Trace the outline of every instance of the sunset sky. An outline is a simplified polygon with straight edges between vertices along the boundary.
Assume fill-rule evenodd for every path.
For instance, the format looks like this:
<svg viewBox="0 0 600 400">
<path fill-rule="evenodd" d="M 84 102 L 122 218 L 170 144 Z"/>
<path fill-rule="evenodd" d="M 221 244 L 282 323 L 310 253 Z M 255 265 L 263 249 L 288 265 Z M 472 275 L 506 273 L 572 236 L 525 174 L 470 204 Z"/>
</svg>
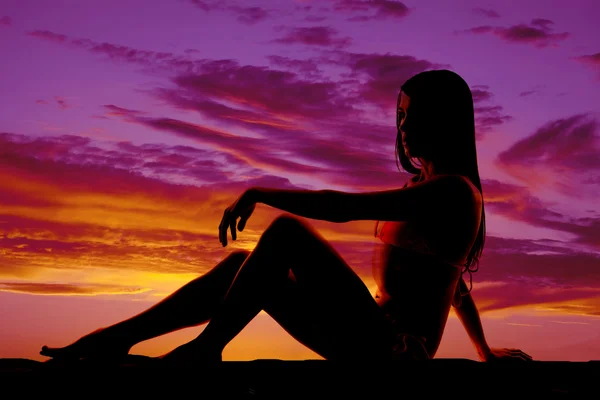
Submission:
<svg viewBox="0 0 600 400">
<path fill-rule="evenodd" d="M 0 6 L 0 230 L 0 357 L 46 358 L 37 355 L 42 345 L 63 346 L 89 331 L 136 314 L 209 269 L 235 249 L 253 249 L 262 232 L 281 211 L 260 204 L 243 232 L 224 249 L 218 241 L 218 227 L 223 211 L 248 187 L 331 189 L 355 192 L 399 188 L 410 175 L 398 171 L 394 158 L 396 97 L 404 80 L 425 69 L 448 68 L 460 74 L 471 86 L 476 108 L 478 158 L 487 218 L 487 239 L 473 291 L 490 347 L 518 347 L 539 360 L 600 360 L 600 123 L 600 2 L 589 0 L 516 2 L 461 0 L 262 0 L 3 0 Z M 293 339 L 263 312 L 225 349 L 224 360 L 321 358 Z M 332 244 L 372 290 L 371 263 L 373 220 L 338 224 L 308 219 Z M 455 314 L 451 315 L 437 356 L 476 359 L 476 353 Z M 131 352 L 154 357 L 198 335 L 200 326 L 138 344 Z"/>
</svg>

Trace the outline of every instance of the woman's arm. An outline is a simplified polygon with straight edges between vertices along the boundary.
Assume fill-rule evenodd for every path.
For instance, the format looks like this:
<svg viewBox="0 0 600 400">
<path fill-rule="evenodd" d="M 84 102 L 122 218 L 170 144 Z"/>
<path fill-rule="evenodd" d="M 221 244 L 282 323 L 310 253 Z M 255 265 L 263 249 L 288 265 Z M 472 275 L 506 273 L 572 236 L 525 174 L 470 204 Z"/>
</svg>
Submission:
<svg viewBox="0 0 600 400">
<path fill-rule="evenodd" d="M 289 190 L 255 187 L 249 190 L 256 203 L 262 203 L 303 217 L 340 223 L 361 220 L 402 221 L 425 216 L 430 214 L 432 210 L 449 209 L 456 210 L 460 207 L 473 206 L 475 199 L 475 195 L 469 183 L 462 177 L 455 175 L 447 175 L 433 178 L 409 187 L 391 190 L 355 193 L 327 190 Z"/>
<path fill-rule="evenodd" d="M 342 192 L 338 192 L 330 190 L 300 190 L 278 189 L 259 187 L 254 187 L 248 190 L 250 199 L 255 203 L 262 203 L 270 206 L 302 217 L 333 222 L 340 222 L 336 204 L 339 204 Z"/>
<path fill-rule="evenodd" d="M 514 362 L 531 361 L 533 357 L 519 349 L 511 348 L 490 348 L 485 338 L 478 310 L 470 293 L 466 294 L 468 295 L 463 296 L 460 305 L 454 308 L 461 322 L 465 328 L 471 340 L 475 347 L 481 361 L 488 362 Z M 459 284 L 461 292 L 467 292 L 467 286 L 461 276 Z"/>
<path fill-rule="evenodd" d="M 491 351 L 484 334 L 479 313 L 470 292 L 468 294 L 462 297 L 460 305 L 454 307 L 456 314 L 467 332 L 468 335 L 475 347 L 480 359 L 484 362 L 489 358 Z M 461 292 L 466 292 L 468 288 L 462 277 L 461 276 L 459 284 Z"/>
</svg>

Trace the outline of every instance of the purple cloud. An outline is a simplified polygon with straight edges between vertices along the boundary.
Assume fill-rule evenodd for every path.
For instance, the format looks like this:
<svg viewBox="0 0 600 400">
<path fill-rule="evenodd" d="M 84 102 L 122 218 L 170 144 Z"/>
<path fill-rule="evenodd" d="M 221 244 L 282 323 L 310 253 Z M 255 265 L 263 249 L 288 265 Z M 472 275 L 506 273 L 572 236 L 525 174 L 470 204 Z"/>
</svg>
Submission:
<svg viewBox="0 0 600 400">
<path fill-rule="evenodd" d="M 413 75 L 426 69 L 448 67 L 412 57 L 387 54 L 365 54 L 340 51 L 323 51 L 321 56 L 308 60 L 300 66 L 311 72 L 284 71 L 272 68 L 242 65 L 232 60 L 191 60 L 171 54 L 137 50 L 108 43 L 98 44 L 85 39 L 74 39 L 48 32 L 38 32 L 33 35 L 108 56 L 112 60 L 144 65 L 153 71 L 161 67 L 174 74 L 173 81 L 175 88 L 159 88 L 148 92 L 176 108 L 196 111 L 213 120 L 232 128 L 239 127 L 264 134 L 266 140 L 249 143 L 250 138 L 212 129 L 169 118 L 135 115 L 132 111 L 115 106 L 105 107 L 106 114 L 97 118 L 115 117 L 200 141 L 209 141 L 217 151 L 222 151 L 247 167 L 256 169 L 273 168 L 280 173 L 296 173 L 314 174 L 349 187 L 369 189 L 401 185 L 393 158 L 395 135 L 392 113 L 398 91 L 402 83 Z M 482 133 L 485 127 L 502 123 L 510 117 L 503 115 L 501 106 L 487 106 L 479 104 L 492 96 L 483 85 L 474 91 L 479 129 Z M 315 66 L 329 64 L 346 70 L 337 81 L 326 77 Z M 290 59 L 274 58 L 279 64 L 290 63 Z M 373 105 L 381 111 L 381 117 L 372 113 Z M 260 160 L 256 155 L 264 153 L 270 156 Z M 334 150 L 324 139 L 338 145 Z M 315 159 L 315 153 L 329 158 Z M 303 165 L 307 160 L 317 165 Z M 348 157 L 355 157 L 354 163 L 348 161 Z M 249 145 L 240 147 L 232 142 Z M 314 153 L 305 150 L 315 148 Z"/>
<path fill-rule="evenodd" d="M 322 72 L 317 63 L 314 59 L 298 59 L 276 55 L 271 55 L 266 57 L 274 67 L 280 67 L 285 70 L 296 72 L 309 79 L 317 79 L 322 76 Z"/>
<path fill-rule="evenodd" d="M 339 93 L 337 83 L 325 79 L 308 81 L 291 72 L 276 70 L 268 68 L 249 65 L 241 65 L 232 61 L 226 60 L 203 64 L 200 74 L 182 74 L 174 78 L 174 83 L 188 95 L 200 95 L 208 98 L 224 100 L 236 103 L 240 106 L 250 107 L 275 115 L 283 115 L 304 118 L 342 117 L 354 111 L 352 104 Z"/>
<path fill-rule="evenodd" d="M 552 210 L 552 205 L 546 203 L 531 194 L 529 190 L 525 187 L 505 183 L 488 179 L 482 181 L 483 192 L 487 209 L 511 219 L 539 227 L 572 234 L 575 238 L 571 241 L 562 243 L 563 247 L 574 245 L 579 248 L 583 247 L 596 252 L 600 250 L 600 216 L 574 218 Z"/>
<path fill-rule="evenodd" d="M 599 73 L 598 77 L 600 78 L 600 52 L 598 53 L 580 56 L 573 58 L 577 61 L 594 69 Z"/>
<path fill-rule="evenodd" d="M 478 139 L 480 139 L 493 128 L 511 120 L 512 116 L 506 115 L 503 111 L 503 107 L 499 105 L 486 105 L 481 103 L 490 102 L 493 98 L 493 94 L 486 85 L 474 85 L 471 89 L 473 98 L 476 127 L 476 132 Z"/>
<path fill-rule="evenodd" d="M 34 138 L 19 135 L 1 134 L 0 170 L 18 180 L 51 182 L 64 193 L 92 196 L 99 193 L 111 194 L 118 208 L 118 198 L 136 193 L 144 198 L 152 198 L 167 206 L 159 211 L 167 212 L 184 199 L 193 199 L 196 204 L 204 204 L 216 189 L 224 198 L 221 204 L 211 204 L 211 208 L 222 209 L 230 199 L 222 191 L 234 196 L 247 186 L 294 187 L 284 178 L 258 173 L 246 181 L 233 181 L 231 175 L 222 176 L 214 183 L 197 187 L 173 183 L 172 179 L 150 178 L 144 175 L 157 175 L 165 169 L 174 168 L 179 176 L 184 176 L 184 170 L 199 166 L 213 173 L 220 171 L 254 152 L 259 142 L 251 140 L 238 144 L 225 164 L 209 163 L 216 158 L 210 151 L 183 146 L 168 146 L 155 144 L 137 145 L 125 142 L 99 147 L 91 139 L 74 136 Z M 173 273 L 202 271 L 208 258 L 221 259 L 226 252 L 209 244 L 214 237 L 178 229 L 128 229 L 90 224 L 47 221 L 0 213 L 4 234 L 0 239 L 0 247 L 7 252 L 0 272 L 4 275 L 20 276 L 27 271 L 55 264 L 57 259 L 70 265 L 80 265 L 81 254 L 86 254 L 86 265 Z M 487 286 L 476 286 L 475 294 L 485 300 L 482 311 L 504 307 L 589 298 L 600 285 L 598 257 L 568 249 L 570 244 L 550 241 L 530 241 L 488 237 L 480 270 L 475 276 L 476 280 L 499 283 L 505 289 L 494 291 Z M 547 205 L 529 195 L 525 188 L 484 179 L 483 188 L 486 201 L 492 210 L 525 222 L 580 235 L 581 240 L 595 241 L 598 249 L 600 219 L 572 220 L 549 210 Z M 400 175 L 386 173 L 380 161 L 374 164 L 357 145 L 355 154 L 347 145 L 323 140 L 309 144 L 298 140 L 295 156 L 302 155 L 308 159 L 327 160 L 338 167 L 341 178 L 355 161 L 363 169 L 371 163 L 380 175 L 389 175 L 399 181 Z M 132 110 L 128 118 L 164 129 L 177 130 L 187 135 L 203 135 L 202 144 L 214 142 L 236 147 L 236 141 L 221 132 L 203 132 L 196 127 L 172 120 L 156 120 Z M 362 260 L 351 264 L 363 277 L 368 278 L 371 242 L 333 242 L 349 260 Z M 4 186 L 0 191 L 3 206 L 7 199 L 18 198 L 20 207 L 56 207 L 61 199 L 34 192 L 30 199 L 11 186 Z M 91 294 L 107 288 L 43 288 L 8 286 L 7 290 L 66 294 L 80 291 Z M 526 296 L 511 296 L 510 303 L 506 303 L 507 293 L 526 289 Z M 244 154 L 244 146 L 255 146 Z M 160 246 L 146 246 L 145 243 L 160 243 Z M 330 166 L 318 172 L 332 171 Z M 585 312 L 597 312 L 596 307 Z M 275 156 L 267 154 L 267 161 Z M 578 288 L 567 293 L 569 287 Z M 357 179 L 366 179 L 366 173 Z M 331 174 L 326 179 L 336 179 Z"/>
<path fill-rule="evenodd" d="M 342 48 L 350 45 L 352 41 L 350 37 L 338 37 L 338 32 L 333 28 L 325 26 L 316 26 L 314 27 L 301 27 L 286 29 L 289 32 L 282 37 L 274 40 L 274 42 L 284 44 L 304 44 L 310 46 L 316 46 Z M 281 27 L 276 30 L 282 30 L 286 28 Z"/>
<path fill-rule="evenodd" d="M 473 9 L 473 13 L 476 15 L 483 16 L 489 18 L 499 18 L 500 16 L 497 12 L 491 9 L 486 9 L 478 7 Z"/>
<path fill-rule="evenodd" d="M 571 35 L 567 32 L 555 33 L 552 30 L 553 21 L 538 18 L 531 21 L 530 24 L 519 24 L 508 27 L 494 27 L 489 25 L 476 27 L 462 31 L 456 33 L 466 33 L 479 34 L 490 33 L 510 43 L 518 43 L 531 44 L 539 48 L 550 46 L 556 46 L 561 41 L 566 39 Z"/>
<path fill-rule="evenodd" d="M 84 49 L 92 53 L 106 55 L 111 61 L 120 61 L 144 66 L 153 69 L 165 69 L 169 71 L 175 70 L 194 71 L 202 65 L 204 61 L 194 60 L 167 52 L 158 52 L 135 49 L 127 46 L 116 45 L 109 43 L 99 43 L 86 39 L 77 39 L 71 38 L 63 34 L 59 34 L 49 31 L 37 30 L 28 33 L 27 35 L 40 39 L 77 48 Z"/>
<path fill-rule="evenodd" d="M 437 64 L 410 56 L 387 54 L 374 54 L 343 52 L 336 52 L 330 59 L 325 61 L 348 68 L 351 72 L 345 76 L 346 83 L 351 85 L 352 97 L 356 102 L 374 105 L 382 109 L 393 109 L 401 85 L 409 78 L 418 73 L 428 69 L 446 67 L 445 65 Z"/>
<path fill-rule="evenodd" d="M 588 253 L 571 250 L 562 246 L 554 246 L 551 242 L 545 244 L 537 241 L 500 238 L 488 235 L 478 271 L 474 275 L 474 281 L 486 282 L 482 285 L 474 284 L 473 294 L 479 305 L 480 311 L 484 312 L 512 307 L 548 304 L 554 304 L 557 309 L 563 312 L 591 315 L 600 315 L 600 304 L 597 300 L 600 295 L 600 258 L 597 253 Z M 577 309 L 569 308 L 568 303 L 576 302 L 580 304 L 590 302 L 590 307 Z"/>
<path fill-rule="evenodd" d="M 252 25 L 265 20 L 269 18 L 272 14 L 267 10 L 260 7 L 232 7 L 232 11 L 236 12 L 238 14 L 237 19 L 240 22 L 245 24 Z"/>
<path fill-rule="evenodd" d="M 410 10 L 403 2 L 391 0 L 334 0 L 334 10 L 353 14 L 357 14 L 347 19 L 350 21 L 356 21 L 361 22 L 379 19 L 386 19 L 388 18 L 401 19 L 407 16 L 410 12 Z"/>
<path fill-rule="evenodd" d="M 106 111 L 106 115 L 109 116 L 115 116 L 119 117 L 119 116 L 142 115 L 146 114 L 148 113 L 142 111 L 129 109 L 124 108 L 113 105 L 105 105 L 103 106 Z"/>
<path fill-rule="evenodd" d="M 67 103 L 66 99 L 62 97 L 58 96 L 54 96 L 53 99 L 53 103 L 57 105 L 60 109 L 64 110 L 70 108 L 70 107 Z M 37 104 L 47 105 L 52 104 L 48 101 L 44 100 L 37 100 L 36 103 Z"/>
<path fill-rule="evenodd" d="M 191 4 L 192 4 L 198 8 L 206 12 L 208 12 L 212 11 L 216 9 L 222 9 L 222 7 L 221 3 L 217 1 L 195 0 L 189 0 Z"/>
<path fill-rule="evenodd" d="M 448 68 L 449 66 L 402 55 L 353 53 L 337 50 L 323 53 L 320 57 L 303 61 L 302 66 L 296 66 L 296 71 L 303 73 L 303 78 L 291 71 L 284 71 L 248 65 L 242 66 L 232 60 L 192 60 L 172 54 L 140 50 L 108 43 L 99 44 L 85 39 L 73 39 L 47 31 L 35 31 L 30 35 L 82 48 L 92 52 L 105 54 L 112 60 L 144 65 L 152 70 L 162 68 L 170 72 L 176 71 L 175 83 L 186 97 L 198 97 L 223 100 L 229 102 L 233 99 L 246 109 L 251 104 L 263 114 L 282 114 L 299 119 L 345 118 L 349 115 L 361 116 L 361 105 L 373 105 L 386 112 L 394 102 L 401 84 L 414 74 L 430 68 Z M 481 132 L 496 124 L 500 124 L 511 118 L 503 114 L 500 106 L 477 108 L 478 122 Z M 324 77 L 316 65 L 331 64 L 351 70 L 336 82 Z M 270 60 L 280 66 L 291 61 L 279 57 Z M 327 38 L 321 37 L 322 43 L 327 43 Z M 297 70 L 304 67 L 304 71 Z"/>
<path fill-rule="evenodd" d="M 2 165 L 11 165 L 17 170 L 28 171 L 32 174 L 38 174 L 43 177 L 47 173 L 57 173 L 47 179 L 61 182 L 62 177 L 72 182 L 76 182 L 76 176 L 70 177 L 77 166 L 96 166 L 87 172 L 81 171 L 82 185 L 86 185 L 86 174 L 99 173 L 105 168 L 117 169 L 117 175 L 126 170 L 128 175 L 149 176 L 182 183 L 206 184 L 229 179 L 234 180 L 234 176 L 225 172 L 227 168 L 237 166 L 241 171 L 248 172 L 247 164 L 231 158 L 221 162 L 214 161 L 218 154 L 214 151 L 194 149 L 182 146 L 171 147 L 160 145 L 150 145 L 136 146 L 127 142 L 116 143 L 112 149 L 102 149 L 94 145 L 89 138 L 68 135 L 33 138 L 14 134 L 0 133 L 0 143 L 2 147 L 0 158 Z M 107 179 L 107 191 L 118 190 L 118 187 L 111 187 L 110 181 L 112 172 L 104 171 L 102 176 Z M 94 179 L 94 184 L 101 188 L 103 179 Z M 135 190 L 132 182 L 131 190 Z"/>
<path fill-rule="evenodd" d="M 248 25 L 252 25 L 265 20 L 274 16 L 275 12 L 274 11 L 270 11 L 262 7 L 254 6 L 245 7 L 236 5 L 230 2 L 221 0 L 222 1 L 190 0 L 191 5 L 192 4 L 206 13 L 216 12 L 214 11 L 228 12 L 236 17 L 237 21 Z"/>
<path fill-rule="evenodd" d="M 4 17 L 0 18 L 0 26 L 11 26 L 12 24 L 12 19 L 8 16 L 2 16 Z"/>
<path fill-rule="evenodd" d="M 542 89 L 546 88 L 544 87 L 546 86 L 538 86 L 540 85 L 528 90 L 520 92 L 518 94 L 519 97 L 526 97 L 531 96 L 535 94 L 541 94 Z"/>
<path fill-rule="evenodd" d="M 584 188 L 591 191 L 587 195 L 600 194 L 600 188 L 596 185 L 580 185 L 585 181 L 591 179 L 600 173 L 600 137 L 598 133 L 598 121 L 585 114 L 581 114 L 552 121 L 539 128 L 531 135 L 520 140 L 509 148 L 498 155 L 497 164 L 516 178 L 528 183 L 532 187 L 542 186 L 551 187 L 568 196 L 580 196 L 585 195 Z"/>
</svg>

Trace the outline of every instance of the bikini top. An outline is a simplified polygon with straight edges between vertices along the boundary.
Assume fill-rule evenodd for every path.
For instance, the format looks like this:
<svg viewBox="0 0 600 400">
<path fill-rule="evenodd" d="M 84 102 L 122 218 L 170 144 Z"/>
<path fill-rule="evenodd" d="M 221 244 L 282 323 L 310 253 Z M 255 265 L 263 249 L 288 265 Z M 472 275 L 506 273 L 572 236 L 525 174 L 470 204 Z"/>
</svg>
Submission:
<svg viewBox="0 0 600 400">
<path fill-rule="evenodd" d="M 420 236 L 417 236 L 413 239 L 405 239 L 406 246 L 402 246 L 401 248 L 406 248 L 422 254 L 433 256 L 434 258 L 441 259 L 445 263 L 464 270 L 466 262 L 458 263 L 449 261 L 442 258 L 433 250 L 429 247 L 424 237 Z M 374 228 L 374 237 L 379 238 L 383 243 L 400 248 L 400 246 L 395 245 L 391 240 L 387 240 L 385 232 L 386 221 L 381 221 L 377 221 Z M 405 187 L 409 184 L 407 183 L 402 187 Z M 383 224 L 379 223 L 383 222 Z"/>
</svg>

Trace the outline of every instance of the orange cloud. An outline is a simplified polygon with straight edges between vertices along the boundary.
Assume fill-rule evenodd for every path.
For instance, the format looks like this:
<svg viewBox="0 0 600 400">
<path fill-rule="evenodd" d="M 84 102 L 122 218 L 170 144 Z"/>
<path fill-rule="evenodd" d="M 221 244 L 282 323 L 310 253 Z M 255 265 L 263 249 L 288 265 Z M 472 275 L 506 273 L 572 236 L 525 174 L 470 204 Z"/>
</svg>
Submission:
<svg viewBox="0 0 600 400">
<path fill-rule="evenodd" d="M 124 294 L 137 294 L 150 291 L 151 289 L 147 288 L 131 287 L 115 285 L 93 285 L 75 284 L 53 283 L 27 282 L 0 282 L 0 291 L 19 293 L 24 293 L 40 295 L 76 295 L 91 296 L 103 294 L 115 295 Z"/>
</svg>

